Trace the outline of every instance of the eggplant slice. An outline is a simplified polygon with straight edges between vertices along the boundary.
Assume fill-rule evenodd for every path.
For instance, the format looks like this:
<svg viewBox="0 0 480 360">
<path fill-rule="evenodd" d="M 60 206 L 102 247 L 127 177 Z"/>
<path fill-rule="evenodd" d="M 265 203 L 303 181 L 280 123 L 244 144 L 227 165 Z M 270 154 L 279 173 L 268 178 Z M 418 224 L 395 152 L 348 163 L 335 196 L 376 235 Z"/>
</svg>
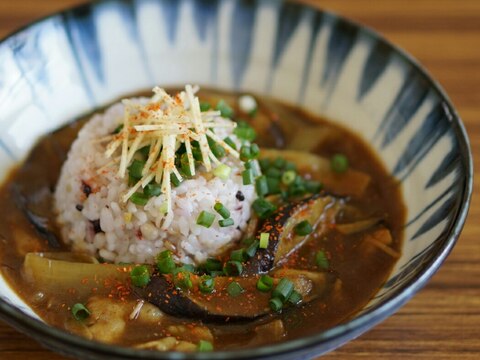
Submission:
<svg viewBox="0 0 480 360">
<path fill-rule="evenodd" d="M 193 285 L 192 290 L 181 290 L 176 288 L 172 281 L 171 275 L 162 275 L 157 273 L 152 276 L 150 283 L 145 288 L 135 288 L 135 293 L 141 298 L 155 305 L 170 315 L 201 319 L 205 321 L 220 322 L 246 320 L 251 320 L 271 313 L 269 305 L 271 293 L 260 292 L 256 287 L 258 276 L 240 277 L 216 277 L 214 291 L 210 294 L 204 294 L 198 290 L 199 275 L 190 274 Z M 331 273 L 288 269 L 283 269 L 273 273 L 275 286 L 283 278 L 287 278 L 293 282 L 295 290 L 303 296 L 303 304 L 325 295 L 335 282 L 335 277 Z M 233 281 L 239 282 L 244 291 L 234 298 L 228 294 L 227 287 Z"/>
<path fill-rule="evenodd" d="M 328 225 L 332 224 L 343 202 L 341 200 L 327 195 L 317 194 L 297 202 L 288 204 L 282 207 L 270 217 L 264 221 L 259 230 L 257 237 L 262 233 L 270 233 L 267 249 L 258 249 L 254 257 L 247 262 L 244 267 L 244 273 L 249 275 L 267 273 L 278 265 L 308 240 L 311 235 L 301 236 L 295 234 L 294 227 L 299 223 L 306 220 L 310 223 L 317 234 L 320 234 L 328 230 Z"/>
</svg>

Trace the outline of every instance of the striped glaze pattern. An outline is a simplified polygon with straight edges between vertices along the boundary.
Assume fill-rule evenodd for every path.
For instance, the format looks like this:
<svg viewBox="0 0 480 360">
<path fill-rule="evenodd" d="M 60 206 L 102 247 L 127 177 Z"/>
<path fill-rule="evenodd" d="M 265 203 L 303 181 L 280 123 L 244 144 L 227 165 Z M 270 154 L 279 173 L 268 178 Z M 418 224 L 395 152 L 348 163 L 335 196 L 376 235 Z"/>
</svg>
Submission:
<svg viewBox="0 0 480 360">
<path fill-rule="evenodd" d="M 326 116 L 355 131 L 379 153 L 386 167 L 402 184 L 408 210 L 403 254 L 386 285 L 356 318 L 373 314 L 401 294 L 413 295 L 412 284 L 418 289 L 430 265 L 450 248 L 458 232 L 469 196 L 468 185 L 471 174 L 468 143 L 461 126 L 448 101 L 427 75 L 410 59 L 373 33 L 332 14 L 293 3 L 270 0 L 114 0 L 83 6 L 39 22 L 17 33 L 0 44 L 0 158 L 0 174 L 3 179 L 11 166 L 24 158 L 38 137 L 99 106 L 105 105 L 120 96 L 157 85 L 167 86 L 190 83 L 268 95 L 303 107 L 312 112 Z M 35 316 L 0 279 L 0 297 Z M 355 327 L 354 323 L 338 328 L 336 332 Z"/>
</svg>

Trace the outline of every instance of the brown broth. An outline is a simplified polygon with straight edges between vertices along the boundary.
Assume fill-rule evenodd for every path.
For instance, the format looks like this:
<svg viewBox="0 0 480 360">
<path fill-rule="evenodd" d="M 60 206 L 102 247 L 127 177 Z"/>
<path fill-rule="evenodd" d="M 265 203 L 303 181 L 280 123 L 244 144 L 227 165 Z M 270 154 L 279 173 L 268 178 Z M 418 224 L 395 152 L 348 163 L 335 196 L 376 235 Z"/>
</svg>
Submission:
<svg viewBox="0 0 480 360">
<path fill-rule="evenodd" d="M 22 269 L 25 254 L 29 252 L 69 251 L 64 245 L 54 248 L 39 234 L 26 216 L 17 195 L 19 191 L 32 195 L 31 210 L 48 215 L 50 229 L 59 236 L 52 211 L 52 193 L 68 150 L 78 131 L 89 115 L 41 139 L 32 151 L 27 160 L 13 171 L 0 190 L 0 201 L 7 210 L 0 219 L 0 264 L 3 275 L 19 295 L 48 323 L 60 328 L 68 327 L 69 331 L 78 332 L 72 321 L 70 309 L 73 304 L 87 301 L 71 289 L 62 294 L 50 294 L 47 289 L 39 289 L 23 276 Z M 255 326 L 279 317 L 284 322 L 285 334 L 281 341 L 302 337 L 330 328 L 349 319 L 371 299 L 387 278 L 396 260 L 391 256 L 377 249 L 366 251 L 362 247 L 361 234 L 342 236 L 333 230 L 325 236 L 315 237 L 293 255 L 285 266 L 295 263 L 296 268 L 310 268 L 317 250 L 322 248 L 330 257 L 331 268 L 341 280 L 342 286 L 338 295 L 315 300 L 297 309 L 290 309 L 278 315 L 270 315 L 250 323 L 234 324 L 206 324 L 214 334 L 216 349 L 231 349 L 273 342 L 281 340 L 267 337 L 253 342 Z M 251 122 L 259 135 L 259 146 L 289 148 L 298 127 L 323 128 L 330 134 L 312 150 L 317 154 L 328 157 L 336 153 L 343 153 L 348 157 L 351 167 L 369 174 L 373 178 L 362 198 L 352 198 L 347 202 L 362 210 L 365 216 L 382 216 L 384 226 L 390 230 L 394 240 L 392 248 L 400 251 L 405 212 L 399 185 L 386 171 L 372 150 L 355 135 L 333 123 L 307 113 L 297 108 L 264 97 L 259 104 L 259 119 Z M 146 342 L 168 334 L 165 328 L 173 324 L 202 324 L 198 321 L 166 316 L 160 329 L 156 324 L 150 327 L 128 320 L 125 333 L 116 343 L 127 346 Z M 231 104 L 237 103 L 236 98 L 240 95 L 204 89 L 199 96 L 212 102 L 221 97 Z M 98 296 L 110 296 L 120 302 L 134 302 L 136 298 L 130 291 L 122 294 L 122 301 L 110 288 L 98 289 Z M 348 213 L 341 213 L 337 219 L 340 223 L 352 220 Z"/>
</svg>

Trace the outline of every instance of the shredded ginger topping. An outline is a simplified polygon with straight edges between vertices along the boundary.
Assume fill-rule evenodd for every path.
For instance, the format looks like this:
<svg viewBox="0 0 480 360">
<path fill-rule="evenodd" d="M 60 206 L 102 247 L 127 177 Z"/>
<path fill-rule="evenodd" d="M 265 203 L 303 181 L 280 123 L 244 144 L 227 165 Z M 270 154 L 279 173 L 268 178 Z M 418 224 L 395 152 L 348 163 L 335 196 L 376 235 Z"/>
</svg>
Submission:
<svg viewBox="0 0 480 360">
<path fill-rule="evenodd" d="M 225 149 L 227 155 L 235 159 L 239 159 L 239 153 L 215 134 L 213 129 L 222 127 L 235 128 L 237 124 L 229 119 L 222 118 L 220 110 L 201 112 L 199 98 L 195 95 L 199 88 L 186 85 L 185 90 L 172 97 L 162 88 L 156 87 L 152 90 L 154 94 L 145 105 L 127 100 L 122 101 L 125 106 L 123 121 L 120 132 L 107 138 L 109 142 L 105 153 L 106 157 L 113 160 L 109 163 L 118 166 L 118 176 L 123 179 L 128 177 L 128 168 L 134 160 L 134 156 L 137 151 L 148 146 L 150 149 L 139 180 L 122 195 L 122 201 L 126 203 L 135 192 L 153 182 L 161 186 L 161 190 L 166 199 L 165 214 L 171 214 L 171 178 L 173 173 L 180 183 L 183 179 L 175 164 L 176 150 L 184 143 L 188 164 L 191 176 L 195 175 L 195 161 L 192 151 L 192 141 L 198 142 L 201 153 L 201 159 L 198 163 L 204 166 L 206 173 L 222 164 L 212 152 L 209 146 L 207 136 Z"/>
</svg>

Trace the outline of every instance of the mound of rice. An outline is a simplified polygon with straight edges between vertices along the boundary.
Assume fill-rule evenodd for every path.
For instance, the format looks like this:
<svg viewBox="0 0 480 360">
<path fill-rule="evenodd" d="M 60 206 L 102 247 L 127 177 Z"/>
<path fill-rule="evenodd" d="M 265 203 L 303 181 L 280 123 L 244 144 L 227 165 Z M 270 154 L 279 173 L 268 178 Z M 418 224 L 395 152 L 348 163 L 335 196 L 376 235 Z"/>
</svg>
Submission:
<svg viewBox="0 0 480 360">
<path fill-rule="evenodd" d="M 64 240 L 75 251 L 88 252 L 111 262 L 153 263 L 156 255 L 161 251 L 168 249 L 174 252 L 178 260 L 184 263 L 201 263 L 211 256 L 218 254 L 240 239 L 242 233 L 245 229 L 251 213 L 251 204 L 256 198 L 254 185 L 243 185 L 240 164 L 232 161 L 227 162 L 233 170 L 228 180 L 222 180 L 209 174 L 202 174 L 201 168 L 193 179 L 185 180 L 177 187 L 172 189 L 172 212 L 173 218 L 168 227 L 162 226 L 165 219 L 161 209 L 165 199 L 165 195 L 150 198 L 146 206 L 140 206 L 129 201 L 125 203 L 119 200 L 128 187 L 127 180 L 119 178 L 116 171 L 105 166 L 110 160 L 105 157 L 106 145 L 98 140 L 112 133 L 122 121 L 125 106 L 119 103 L 112 106 L 103 113 L 95 115 L 81 130 L 72 146 L 62 169 L 55 193 L 55 205 L 58 223 L 61 227 Z M 196 220 L 202 209 L 214 213 L 213 206 L 219 200 L 230 212 L 235 226 L 221 228 L 218 223 L 219 214 L 209 229 L 196 224 Z M 222 129 L 225 133 L 218 135 L 227 136 L 238 142 L 231 129 Z"/>
</svg>

